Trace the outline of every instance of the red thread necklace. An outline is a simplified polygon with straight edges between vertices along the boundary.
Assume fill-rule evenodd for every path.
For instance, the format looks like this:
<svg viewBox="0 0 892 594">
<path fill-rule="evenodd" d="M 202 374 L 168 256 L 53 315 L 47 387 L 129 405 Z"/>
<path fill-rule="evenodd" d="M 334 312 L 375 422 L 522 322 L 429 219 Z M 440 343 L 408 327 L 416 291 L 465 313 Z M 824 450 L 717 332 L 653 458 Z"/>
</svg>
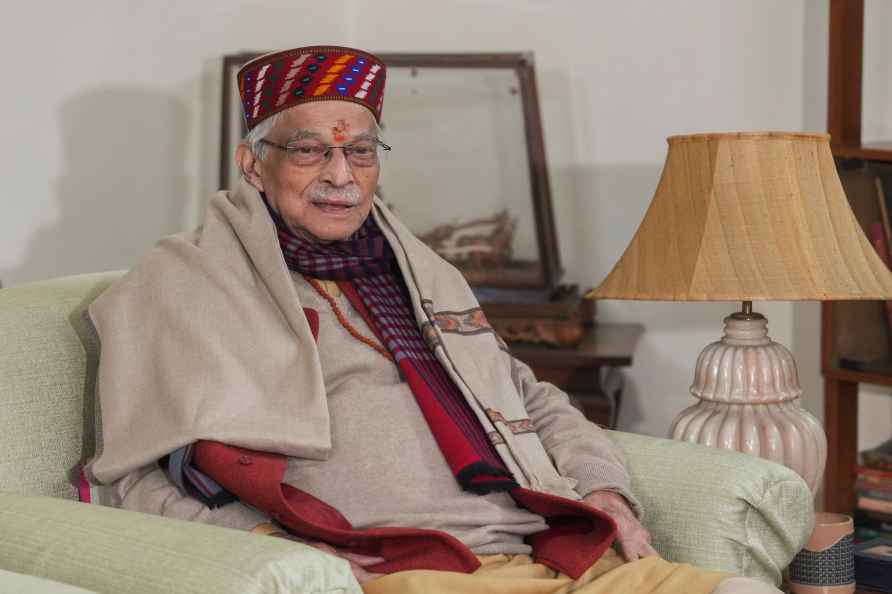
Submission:
<svg viewBox="0 0 892 594">
<path fill-rule="evenodd" d="M 340 324 L 355 338 L 373 349 L 388 360 L 394 362 L 393 355 L 375 340 L 364 335 L 349 322 L 333 297 L 325 289 L 318 280 L 309 277 L 305 277 L 308 283 L 313 287 L 315 291 L 327 301 Z"/>
</svg>

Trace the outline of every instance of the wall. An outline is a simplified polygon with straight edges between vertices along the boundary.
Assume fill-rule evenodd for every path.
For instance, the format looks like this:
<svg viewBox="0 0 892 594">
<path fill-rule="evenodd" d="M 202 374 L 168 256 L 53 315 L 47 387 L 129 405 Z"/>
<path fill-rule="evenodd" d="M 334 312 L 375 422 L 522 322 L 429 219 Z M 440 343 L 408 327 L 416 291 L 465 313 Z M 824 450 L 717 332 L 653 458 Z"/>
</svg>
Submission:
<svg viewBox="0 0 892 594">
<path fill-rule="evenodd" d="M 812 0 L 804 3 L 802 24 L 803 38 L 802 66 L 803 72 L 803 129 L 826 131 L 827 107 L 827 83 L 829 16 L 829 0 Z M 823 421 L 823 385 L 820 373 L 820 318 L 821 306 L 819 302 L 793 303 L 793 340 L 790 347 L 796 357 L 803 394 L 803 405 Z"/>
<path fill-rule="evenodd" d="M 885 0 L 865 0 L 864 61 L 863 88 L 863 107 L 862 120 L 863 138 L 865 142 L 888 140 L 892 137 L 892 75 L 892 38 L 889 28 L 892 23 L 892 4 Z"/>
<path fill-rule="evenodd" d="M 35 2 L 16 4 L 15 18 L 3 18 L 0 31 L 7 91 L 0 96 L 4 141 L 0 150 L 0 173 L 4 182 L 0 197 L 0 279 L 7 285 L 60 275 L 129 267 L 161 235 L 194 226 L 200 199 L 215 188 L 217 130 L 219 125 L 219 58 L 225 53 L 342 38 L 348 3 L 221 0 L 194 2 L 115 0 L 95 0 L 87 3 Z"/>
<path fill-rule="evenodd" d="M 86 5 L 57 3 L 50 18 L 45 4 L 19 4 L 17 20 L 5 19 L 0 31 L 5 55 L 27 55 L 6 67 L 16 92 L 0 96 L 5 122 L 0 170 L 6 183 L 0 196 L 0 278 L 8 285 L 59 275 L 129 266 L 159 235 L 193 226 L 207 194 L 215 188 L 221 54 L 318 42 L 348 43 L 376 51 L 535 51 L 553 193 L 567 281 L 591 285 L 603 278 L 633 235 L 656 186 L 669 135 L 689 132 L 756 129 L 824 130 L 822 69 L 819 53 L 826 50 L 826 2 L 751 1 L 623 2 L 504 0 L 402 0 L 305 2 L 226 0 L 175 3 L 98 0 Z M 602 302 L 601 320 L 640 321 L 648 327 L 628 376 L 622 423 L 625 429 L 663 435 L 674 414 L 692 402 L 687 390 L 694 361 L 702 346 L 720 336 L 722 317 L 736 308 L 734 304 L 699 304 Z M 758 307 L 770 318 L 772 337 L 792 347 L 802 362 L 810 409 L 820 410 L 815 352 L 816 307 L 769 304 Z M 36 35 L 53 43 L 35 45 Z"/>
</svg>

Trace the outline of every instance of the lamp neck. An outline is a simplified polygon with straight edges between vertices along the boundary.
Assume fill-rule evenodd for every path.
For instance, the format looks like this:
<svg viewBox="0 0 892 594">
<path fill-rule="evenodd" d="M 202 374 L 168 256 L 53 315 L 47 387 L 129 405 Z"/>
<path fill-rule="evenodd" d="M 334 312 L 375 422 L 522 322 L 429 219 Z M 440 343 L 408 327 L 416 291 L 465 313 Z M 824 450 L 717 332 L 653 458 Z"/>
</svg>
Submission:
<svg viewBox="0 0 892 594">
<path fill-rule="evenodd" d="M 757 313 L 746 316 L 741 313 L 735 313 L 725 318 L 724 336 L 721 341 L 722 344 L 736 346 L 754 346 L 767 345 L 772 342 L 768 334 L 767 318 Z"/>
<path fill-rule="evenodd" d="M 765 318 L 763 315 L 752 310 L 752 301 L 743 301 L 740 312 L 735 313 L 730 316 L 732 319 L 739 320 L 764 320 Z"/>
</svg>

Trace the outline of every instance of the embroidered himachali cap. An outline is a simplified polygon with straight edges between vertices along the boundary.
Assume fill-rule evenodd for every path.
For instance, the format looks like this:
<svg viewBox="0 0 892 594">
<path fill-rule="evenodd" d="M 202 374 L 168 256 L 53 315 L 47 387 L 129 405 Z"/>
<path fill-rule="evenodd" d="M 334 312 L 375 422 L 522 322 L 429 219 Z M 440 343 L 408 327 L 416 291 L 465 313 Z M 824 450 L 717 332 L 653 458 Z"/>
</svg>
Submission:
<svg viewBox="0 0 892 594">
<path fill-rule="evenodd" d="M 336 46 L 309 46 L 275 52 L 261 56 L 247 63 L 238 71 L 237 79 L 248 131 L 265 119 L 281 111 L 302 103 L 324 100 L 342 100 L 355 102 L 368 108 L 380 124 L 386 75 L 386 68 L 382 60 L 367 52 L 351 48 Z"/>
</svg>

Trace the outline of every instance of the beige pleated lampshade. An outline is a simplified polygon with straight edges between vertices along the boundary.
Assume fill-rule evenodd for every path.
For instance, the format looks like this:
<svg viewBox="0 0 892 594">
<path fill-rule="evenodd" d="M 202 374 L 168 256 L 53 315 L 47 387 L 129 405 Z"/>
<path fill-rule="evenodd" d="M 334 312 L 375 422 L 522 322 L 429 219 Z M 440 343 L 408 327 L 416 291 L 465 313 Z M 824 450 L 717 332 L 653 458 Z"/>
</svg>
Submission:
<svg viewBox="0 0 892 594">
<path fill-rule="evenodd" d="M 657 300 L 840 300 L 892 298 L 892 276 L 863 233 L 843 192 L 829 144 L 829 135 L 770 132 L 751 133 L 703 134 L 670 137 L 668 155 L 656 193 L 641 225 L 618 263 L 602 284 L 587 296 L 594 298 Z"/>
</svg>

